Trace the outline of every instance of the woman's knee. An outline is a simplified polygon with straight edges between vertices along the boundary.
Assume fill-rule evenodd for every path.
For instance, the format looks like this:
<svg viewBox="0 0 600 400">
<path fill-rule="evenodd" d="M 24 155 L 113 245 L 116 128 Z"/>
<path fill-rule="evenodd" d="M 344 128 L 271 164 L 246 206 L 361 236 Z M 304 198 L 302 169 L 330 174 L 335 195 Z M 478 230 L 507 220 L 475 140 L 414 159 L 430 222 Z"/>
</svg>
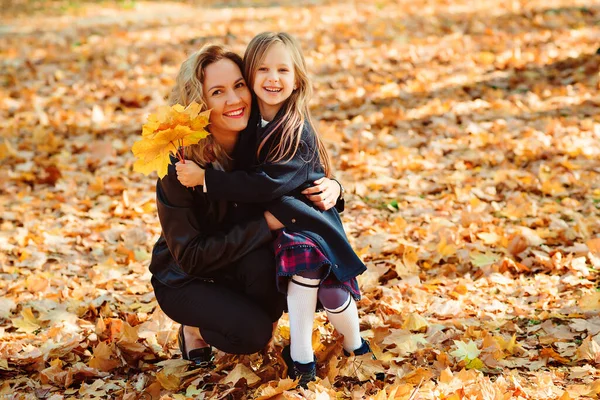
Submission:
<svg viewBox="0 0 600 400">
<path fill-rule="evenodd" d="M 245 337 L 243 349 L 243 354 L 250 354 L 258 352 L 265 348 L 271 339 L 272 338 L 273 326 L 272 322 L 267 323 L 256 324 L 252 330 L 243 331 Z"/>
<path fill-rule="evenodd" d="M 200 328 L 201 333 L 204 339 L 208 343 L 222 351 L 233 354 L 251 354 L 261 351 L 268 343 L 272 336 L 272 322 L 263 312 L 258 315 L 233 315 L 228 318 L 217 331 L 211 331 Z"/>
</svg>

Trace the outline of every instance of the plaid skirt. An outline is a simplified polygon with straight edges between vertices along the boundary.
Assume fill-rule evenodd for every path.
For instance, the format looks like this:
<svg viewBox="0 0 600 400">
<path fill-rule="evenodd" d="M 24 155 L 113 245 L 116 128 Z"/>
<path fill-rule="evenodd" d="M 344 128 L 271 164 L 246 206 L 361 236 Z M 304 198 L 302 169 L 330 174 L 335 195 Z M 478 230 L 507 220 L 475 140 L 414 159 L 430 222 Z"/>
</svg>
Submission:
<svg viewBox="0 0 600 400">
<path fill-rule="evenodd" d="M 284 229 L 280 229 L 274 242 L 277 271 L 277 287 L 280 292 L 287 294 L 287 287 L 290 278 L 300 272 L 320 269 L 324 269 L 325 273 L 320 286 L 325 287 L 336 287 L 345 289 L 358 301 L 361 297 L 357 279 L 355 278 L 342 282 L 338 280 L 335 274 L 331 273 L 331 263 L 319 248 L 317 244 L 308 237 L 296 232 L 289 232 Z"/>
</svg>

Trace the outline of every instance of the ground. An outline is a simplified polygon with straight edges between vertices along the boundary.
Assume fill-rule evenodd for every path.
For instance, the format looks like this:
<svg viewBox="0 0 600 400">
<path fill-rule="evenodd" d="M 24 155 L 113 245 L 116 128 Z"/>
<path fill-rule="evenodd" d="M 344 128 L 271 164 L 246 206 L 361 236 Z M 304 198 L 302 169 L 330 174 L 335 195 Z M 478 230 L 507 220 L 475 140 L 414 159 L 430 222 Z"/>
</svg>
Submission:
<svg viewBox="0 0 600 400">
<path fill-rule="evenodd" d="M 597 398 L 600 393 L 600 291 L 600 102 L 599 87 L 600 5 L 598 1 L 451 0 L 352 2 L 332 1 L 262 2 L 255 9 L 252 2 L 80 2 L 58 1 L 12 1 L 0 18 L 0 398 L 233 398 L 516 399 Z M 241 53 L 254 34 L 267 30 L 287 30 L 301 40 L 316 91 L 311 109 L 334 161 L 335 173 L 347 188 L 347 209 L 342 215 L 350 241 L 369 268 L 359 279 L 363 295 L 359 307 L 363 337 L 370 340 L 378 360 L 342 358 L 339 340 L 322 314 L 317 317 L 314 340 L 319 362 L 319 381 L 300 391 L 285 379 L 278 353 L 289 335 L 284 317 L 267 352 L 241 358 L 217 353 L 217 370 L 192 369 L 180 360 L 175 337 L 178 326 L 157 309 L 147 268 L 152 246 L 160 232 L 154 201 L 155 178 L 133 172 L 132 144 L 139 138 L 145 118 L 163 104 L 184 57 L 208 42 L 226 44 Z M 388 374 L 384 383 L 370 379 L 381 368 Z"/>
</svg>

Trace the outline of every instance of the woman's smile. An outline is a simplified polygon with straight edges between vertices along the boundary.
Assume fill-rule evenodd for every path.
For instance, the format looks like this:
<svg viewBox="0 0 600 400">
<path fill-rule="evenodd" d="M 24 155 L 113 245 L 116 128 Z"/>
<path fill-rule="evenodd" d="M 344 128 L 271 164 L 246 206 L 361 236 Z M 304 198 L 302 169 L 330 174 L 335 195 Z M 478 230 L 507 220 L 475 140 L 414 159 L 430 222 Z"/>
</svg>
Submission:
<svg viewBox="0 0 600 400">
<path fill-rule="evenodd" d="M 227 112 L 223 113 L 223 117 L 224 116 L 231 118 L 240 118 L 244 117 L 245 113 L 245 108 L 247 107 L 243 107 Z"/>
</svg>

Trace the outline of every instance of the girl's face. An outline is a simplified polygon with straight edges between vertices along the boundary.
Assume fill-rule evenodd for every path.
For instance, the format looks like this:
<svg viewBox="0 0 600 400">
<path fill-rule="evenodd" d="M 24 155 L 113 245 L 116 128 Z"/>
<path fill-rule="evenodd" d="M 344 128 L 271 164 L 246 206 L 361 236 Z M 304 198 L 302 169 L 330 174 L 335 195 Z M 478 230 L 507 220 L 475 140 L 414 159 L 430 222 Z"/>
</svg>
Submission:
<svg viewBox="0 0 600 400">
<path fill-rule="evenodd" d="M 254 78 L 253 90 L 257 96 L 260 110 L 262 117 L 266 120 L 272 120 L 283 104 L 291 95 L 296 86 L 295 78 L 294 65 L 290 54 L 283 43 L 278 42 L 272 45 L 266 53 L 262 62 L 258 66 Z"/>
<path fill-rule="evenodd" d="M 207 103 L 207 107 L 211 109 L 209 130 L 217 140 L 219 136 L 226 135 L 236 135 L 247 126 L 250 114 L 251 100 L 251 94 L 244 80 L 241 72 L 238 66 L 232 61 L 228 59 L 223 59 L 209 65 L 205 69 L 205 78 L 203 84 L 203 93 Z"/>
</svg>

